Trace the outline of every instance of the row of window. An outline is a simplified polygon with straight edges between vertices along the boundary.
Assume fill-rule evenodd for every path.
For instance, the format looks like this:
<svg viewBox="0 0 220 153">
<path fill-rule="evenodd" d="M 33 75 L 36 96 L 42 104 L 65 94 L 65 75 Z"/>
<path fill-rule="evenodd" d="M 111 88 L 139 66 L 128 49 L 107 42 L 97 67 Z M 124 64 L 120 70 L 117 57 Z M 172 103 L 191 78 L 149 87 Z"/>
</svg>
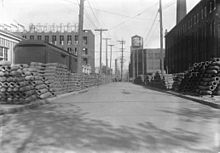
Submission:
<svg viewBox="0 0 220 153">
<path fill-rule="evenodd" d="M 185 24 L 182 25 L 178 32 L 179 36 L 180 35 L 184 33 L 188 30 L 192 28 L 194 24 L 195 25 L 199 23 L 199 21 L 200 21 L 204 19 L 206 19 L 207 15 L 208 17 L 208 12 L 211 13 L 215 10 L 216 10 L 216 0 L 210 0 L 208 4 L 202 8 L 197 13 L 193 13 L 195 14 L 189 19 L 188 20 Z"/>
<path fill-rule="evenodd" d="M 77 48 L 74 48 L 74 51 L 70 46 L 69 48 L 68 46 L 67 51 L 72 54 L 77 55 Z M 83 55 L 88 55 L 88 49 L 87 48 L 83 48 L 82 56 Z"/>
<path fill-rule="evenodd" d="M 30 35 L 29 38 L 31 40 L 36 40 L 34 39 L 38 40 L 46 40 L 44 41 L 49 42 L 50 38 L 49 40 L 49 35 L 44 36 L 44 39 L 43 39 L 41 35 L 37 35 L 35 39 L 35 36 L 34 35 Z M 73 41 L 72 43 L 72 35 L 67 35 L 66 39 L 67 45 L 72 45 Z M 59 38 L 59 43 L 60 45 L 64 45 L 65 39 L 64 40 L 64 35 L 60 35 Z M 52 35 L 52 39 L 51 39 L 53 44 L 57 45 L 57 37 L 56 35 Z M 87 36 L 84 36 L 83 38 L 84 44 L 88 44 L 88 40 Z M 78 35 L 75 35 L 74 38 L 74 43 L 77 44 L 78 44 Z M 23 38 L 28 39 L 26 35 L 23 35 Z"/>
</svg>

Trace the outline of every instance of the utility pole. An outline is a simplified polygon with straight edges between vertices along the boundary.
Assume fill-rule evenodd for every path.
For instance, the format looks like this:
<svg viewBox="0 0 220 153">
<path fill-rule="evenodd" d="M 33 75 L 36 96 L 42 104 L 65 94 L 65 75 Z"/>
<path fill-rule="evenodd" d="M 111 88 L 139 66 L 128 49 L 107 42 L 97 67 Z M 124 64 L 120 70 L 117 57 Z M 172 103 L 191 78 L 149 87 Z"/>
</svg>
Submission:
<svg viewBox="0 0 220 153">
<path fill-rule="evenodd" d="M 111 65 L 112 63 L 112 47 L 115 45 L 109 45 L 110 47 L 110 73 L 112 77 Z"/>
<path fill-rule="evenodd" d="M 160 21 L 160 60 L 161 58 L 160 62 L 161 72 L 163 76 L 164 74 L 164 66 L 163 51 L 163 27 L 162 12 L 162 7 L 161 0 L 159 0 L 159 7 Z"/>
<path fill-rule="evenodd" d="M 78 46 L 77 61 L 77 73 L 80 74 L 82 73 L 82 58 L 83 42 L 83 23 L 84 7 L 84 0 L 80 0 L 80 4 L 79 17 L 78 32 Z"/>
<path fill-rule="evenodd" d="M 118 41 L 122 46 L 121 51 L 122 51 L 121 64 L 121 82 L 123 78 L 123 65 L 124 59 L 123 58 L 124 54 L 123 56 L 124 48 L 125 41 L 123 40 L 119 41 Z"/>
<path fill-rule="evenodd" d="M 108 68 L 108 40 L 111 40 L 111 38 L 103 38 L 106 42 L 106 74 L 107 76 Z"/>
<path fill-rule="evenodd" d="M 132 59 L 133 69 L 132 67 L 133 75 L 133 83 L 136 77 L 136 72 L 135 68 L 136 70 L 135 65 L 135 58 L 136 50 L 134 48 L 132 51 Z"/>
<path fill-rule="evenodd" d="M 100 33 L 100 72 L 98 73 L 102 74 L 102 33 L 103 31 L 107 31 L 107 29 L 95 29 L 95 31 L 99 31 Z"/>
<path fill-rule="evenodd" d="M 117 81 L 118 70 L 117 69 L 117 59 L 115 59 L 115 77 Z"/>
</svg>

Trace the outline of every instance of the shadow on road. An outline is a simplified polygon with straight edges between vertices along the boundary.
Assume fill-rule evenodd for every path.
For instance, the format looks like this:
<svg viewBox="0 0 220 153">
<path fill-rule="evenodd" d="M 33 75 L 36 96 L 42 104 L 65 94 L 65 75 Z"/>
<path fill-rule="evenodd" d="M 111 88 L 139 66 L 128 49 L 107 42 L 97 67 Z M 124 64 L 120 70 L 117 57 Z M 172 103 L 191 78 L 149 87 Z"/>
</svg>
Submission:
<svg viewBox="0 0 220 153">
<path fill-rule="evenodd" d="M 126 152 L 143 151 L 156 152 L 165 151 L 170 152 L 174 149 L 180 150 L 183 149 L 193 153 L 202 152 L 211 153 L 211 150 L 202 150 L 194 149 L 194 144 L 201 140 L 197 133 L 189 132 L 182 129 L 175 129 L 171 131 L 163 130 L 162 127 L 158 127 L 150 122 L 142 123 L 138 124 L 136 128 L 126 126 L 114 127 L 108 122 L 88 118 L 88 113 L 82 111 L 79 107 L 72 104 L 54 104 L 53 106 L 49 105 L 17 115 L 14 122 L 9 125 L 19 127 L 13 131 L 6 129 L 3 138 L 3 148 L 8 147 L 15 148 L 17 153 L 29 152 L 33 152 L 41 150 L 43 151 L 52 148 L 57 148 L 65 150 L 73 150 L 77 152 L 85 153 L 89 151 L 104 152 L 121 151 Z M 16 135 L 18 133 L 23 133 L 23 137 L 21 138 Z M 6 120 L 4 124 L 6 124 Z"/>
</svg>

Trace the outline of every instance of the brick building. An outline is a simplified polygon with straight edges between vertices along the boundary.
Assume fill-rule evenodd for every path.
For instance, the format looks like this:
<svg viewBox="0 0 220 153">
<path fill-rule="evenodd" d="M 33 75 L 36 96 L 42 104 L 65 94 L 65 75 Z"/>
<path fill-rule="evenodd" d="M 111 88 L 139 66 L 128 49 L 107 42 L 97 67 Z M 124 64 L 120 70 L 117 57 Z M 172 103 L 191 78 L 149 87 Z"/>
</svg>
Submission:
<svg viewBox="0 0 220 153">
<path fill-rule="evenodd" d="M 49 31 L 47 32 L 41 31 L 43 32 L 31 31 L 28 31 L 24 32 L 19 32 L 17 33 L 25 39 L 36 40 L 43 40 L 47 42 L 57 46 L 75 55 L 77 55 L 78 35 L 78 33 L 73 31 L 69 32 L 65 31 L 61 32 L 53 32 Z M 84 43 L 84 47 L 82 53 L 82 61 L 83 65 L 87 65 L 91 66 L 92 72 L 96 71 L 95 70 L 94 64 L 95 66 L 95 37 L 91 30 L 85 30 L 84 33 L 83 37 Z"/>
<path fill-rule="evenodd" d="M 198 62 L 209 60 L 212 57 L 220 57 L 220 20 L 219 16 L 220 12 L 220 1 L 216 0 L 202 0 L 174 27 L 174 28 L 166 34 L 166 43 L 165 66 L 168 73 L 175 73 L 182 72 L 188 69 L 189 66 L 192 66 L 193 63 Z"/>
</svg>

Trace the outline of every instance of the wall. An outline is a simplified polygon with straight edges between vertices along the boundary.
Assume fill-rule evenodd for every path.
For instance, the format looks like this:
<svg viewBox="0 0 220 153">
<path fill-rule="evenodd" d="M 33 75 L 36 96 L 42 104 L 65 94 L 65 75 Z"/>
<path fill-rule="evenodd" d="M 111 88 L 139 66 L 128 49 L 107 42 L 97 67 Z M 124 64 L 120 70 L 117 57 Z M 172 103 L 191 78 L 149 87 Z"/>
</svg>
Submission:
<svg viewBox="0 0 220 153">
<path fill-rule="evenodd" d="M 166 36 L 166 45 L 165 66 L 169 73 L 177 73 L 182 72 L 188 69 L 188 67 L 193 65 L 193 63 L 198 62 L 209 60 L 212 56 L 220 57 L 219 47 L 218 43 L 220 35 L 219 36 L 220 26 L 220 21 L 218 15 L 216 15 L 220 13 L 219 5 L 220 1 L 214 0 L 202 0 L 192 9 L 184 19 L 169 32 Z"/>
</svg>

